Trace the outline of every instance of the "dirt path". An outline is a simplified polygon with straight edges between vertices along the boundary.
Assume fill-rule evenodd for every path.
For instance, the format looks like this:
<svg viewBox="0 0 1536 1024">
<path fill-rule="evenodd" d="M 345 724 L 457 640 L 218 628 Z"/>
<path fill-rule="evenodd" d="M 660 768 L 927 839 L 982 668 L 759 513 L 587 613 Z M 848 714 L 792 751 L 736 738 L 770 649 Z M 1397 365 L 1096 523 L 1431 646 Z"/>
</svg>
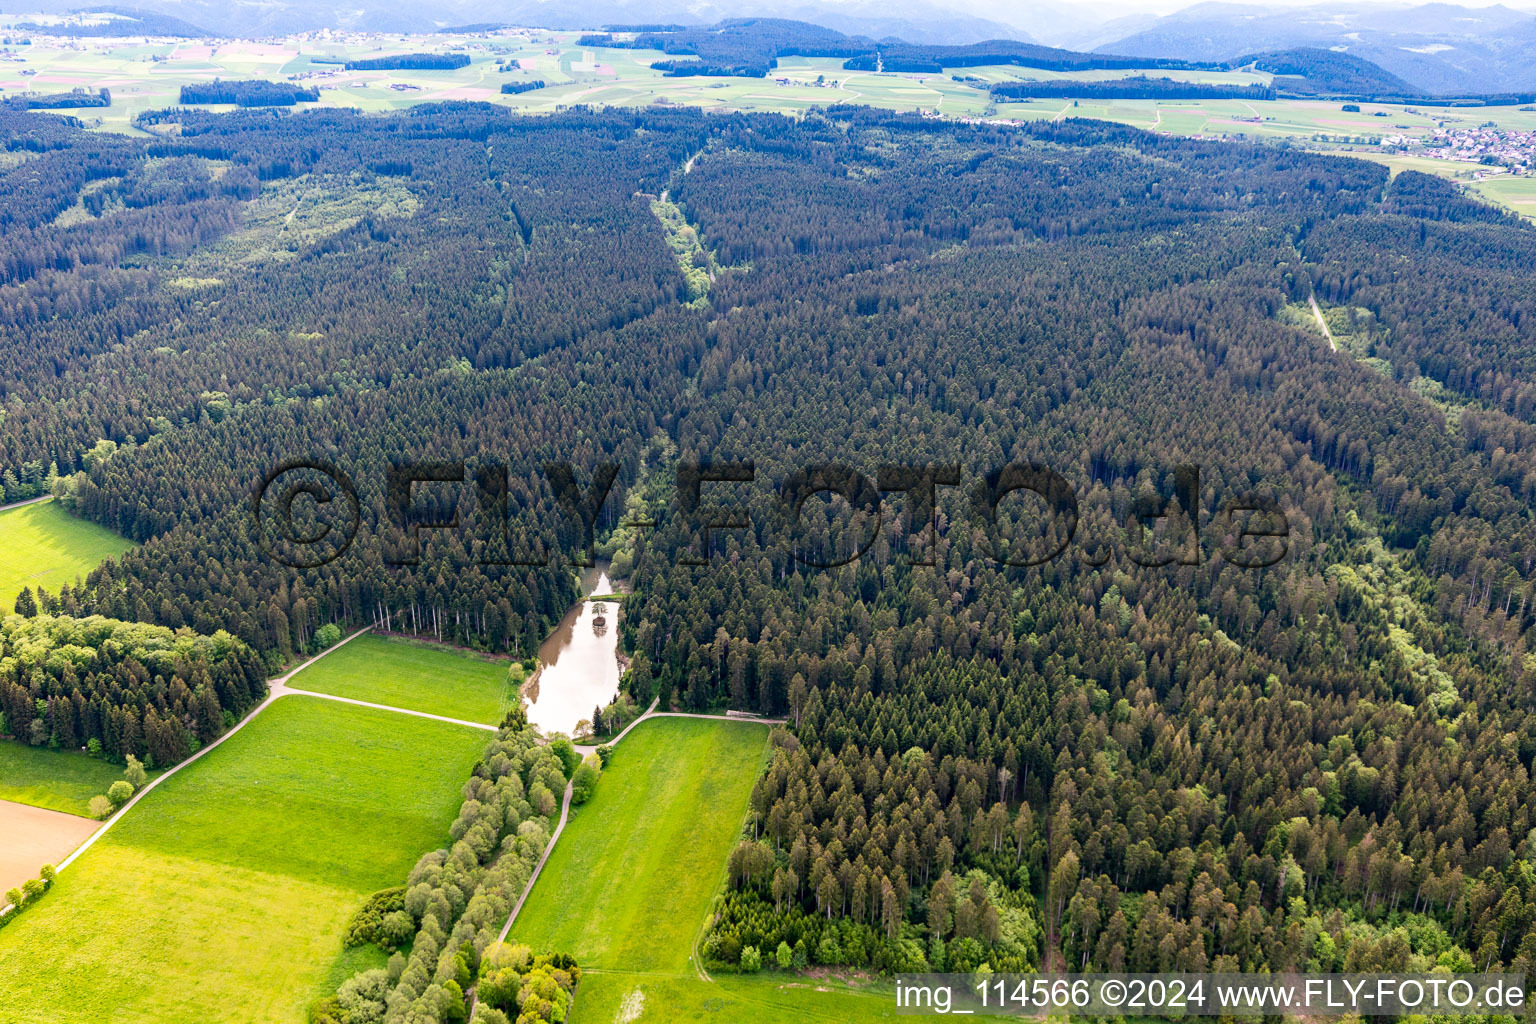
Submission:
<svg viewBox="0 0 1536 1024">
<path fill-rule="evenodd" d="M 556 828 L 534 868 L 529 881 L 512 909 L 498 936 L 498 942 L 505 942 L 515 920 L 531 892 L 545 864 L 551 855 L 557 841 L 568 821 L 573 791 L 573 779 L 567 783 L 563 792 L 560 817 Z"/>
<path fill-rule="evenodd" d="M 376 703 L 290 687 L 282 684 L 273 684 L 268 702 L 287 695 L 295 695 L 311 697 L 363 707 L 387 711 L 492 732 L 497 732 L 497 726 L 489 724 L 458 719 Z"/>
<path fill-rule="evenodd" d="M 701 719 L 775 725 L 785 723 L 786 719 L 778 718 L 768 718 L 740 715 L 720 715 L 700 713 L 669 712 L 648 713 L 647 717 L 661 718 L 666 717 Z"/>
<path fill-rule="evenodd" d="M 701 150 L 689 156 L 682 167 L 682 174 L 685 176 L 690 173 L 697 159 L 703 154 L 704 150 Z M 664 189 L 659 196 L 659 201 L 663 203 L 670 203 L 670 189 Z"/>
<path fill-rule="evenodd" d="M 529 880 L 512 909 L 498 937 L 498 941 L 504 942 L 521 909 L 529 896 L 568 821 L 573 789 L 573 779 L 568 781 L 563 793 L 560 818 L 556 828 L 532 872 Z M 641 722 L 652 716 L 659 702 L 657 697 L 645 712 L 609 742 L 610 746 L 618 743 Z M 584 757 L 596 751 L 596 745 L 575 746 Z"/>
<path fill-rule="evenodd" d="M 1314 295 L 1309 295 L 1309 302 L 1315 319 L 1328 341 L 1332 351 L 1337 352 L 1338 347 L 1316 300 Z"/>
<path fill-rule="evenodd" d="M 48 494 L 3 505 L 0 505 L 0 512 L 4 512 L 13 509 L 51 500 L 53 496 Z"/>
</svg>

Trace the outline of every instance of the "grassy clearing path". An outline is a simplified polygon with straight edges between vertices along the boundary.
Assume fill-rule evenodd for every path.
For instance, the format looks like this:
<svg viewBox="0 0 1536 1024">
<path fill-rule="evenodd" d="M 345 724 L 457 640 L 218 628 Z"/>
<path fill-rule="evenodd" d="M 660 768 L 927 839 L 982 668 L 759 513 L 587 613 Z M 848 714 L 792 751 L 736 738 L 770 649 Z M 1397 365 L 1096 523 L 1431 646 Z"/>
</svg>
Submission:
<svg viewBox="0 0 1536 1024">
<path fill-rule="evenodd" d="M 1331 351 L 1338 352 L 1338 347 L 1314 295 L 1309 295 L 1309 304 L 1317 323 L 1330 345 Z"/>
<path fill-rule="evenodd" d="M 568 822 L 573 783 L 568 782 L 563 795 L 560 818 L 547 846 L 536 865 L 525 888 L 512 910 L 498 937 L 500 941 L 505 941 L 522 908 L 532 892 L 543 868 Z M 604 745 L 615 746 L 643 722 L 654 719 L 669 718 L 698 719 L 775 725 L 784 723 L 784 719 L 768 719 L 675 712 L 656 712 L 660 698 L 654 700 L 646 712 Z M 575 745 L 576 749 L 585 756 L 596 751 L 598 745 Z M 698 969 L 704 979 L 709 980 L 700 965 Z"/>
<path fill-rule="evenodd" d="M 713 978 L 698 969 L 697 946 L 725 877 L 727 856 L 738 836 L 766 751 L 767 729 L 753 720 L 683 713 L 652 713 L 617 747 L 591 802 L 576 809 L 509 933 L 512 941 L 571 952 L 582 965 L 584 975 L 573 1010 L 572 1024 L 695 1024 L 703 1019 L 753 1024 L 800 1020 L 849 1023 L 894 1018 L 894 1000 L 889 983 L 872 982 L 862 989 L 833 980 L 774 973 Z"/>
</svg>

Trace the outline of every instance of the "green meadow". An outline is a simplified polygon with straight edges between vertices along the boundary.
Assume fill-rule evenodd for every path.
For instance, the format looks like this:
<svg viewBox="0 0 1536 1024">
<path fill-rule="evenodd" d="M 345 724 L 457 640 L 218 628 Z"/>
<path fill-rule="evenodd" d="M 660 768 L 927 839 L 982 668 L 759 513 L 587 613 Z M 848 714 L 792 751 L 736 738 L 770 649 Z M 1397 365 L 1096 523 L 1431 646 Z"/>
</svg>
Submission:
<svg viewBox="0 0 1536 1024">
<path fill-rule="evenodd" d="M 105 794 L 113 782 L 123 778 L 122 766 L 88 757 L 81 752 L 52 750 L 46 747 L 31 747 L 16 741 L 0 741 L 0 800 L 7 800 L 80 816 L 88 816 L 88 803 L 93 796 Z M 151 778 L 160 773 L 149 772 Z"/>
<path fill-rule="evenodd" d="M 1527 219 L 1536 219 L 1536 178 L 1526 177 L 1513 177 L 1505 175 L 1486 179 L 1472 183 L 1469 187 L 1486 199 L 1505 206 Z"/>
<path fill-rule="evenodd" d="M 766 750 L 766 727 L 746 723 L 658 717 L 641 724 L 616 749 L 590 803 L 576 809 L 510 934 L 513 941 L 573 953 L 584 969 L 571 1024 L 729 1020 L 742 1024 L 788 1020 L 867 1021 L 895 1015 L 889 987 L 878 985 L 861 991 L 836 980 L 809 979 L 783 974 L 706 978 L 693 964 L 694 947 L 725 879 L 725 859 L 736 841 Z"/>
<path fill-rule="evenodd" d="M 697 976 L 644 976 L 603 973 L 582 975 L 571 1024 L 609 1024 L 618 1020 L 640 1024 L 695 1024 L 700 1021 L 719 1021 L 731 1024 L 780 1024 L 785 1021 L 814 1021 L 829 1024 L 853 1024 L 896 1019 L 893 985 L 873 982 L 857 988 L 837 978 L 814 978 L 767 971 L 754 975 L 715 975 L 706 980 Z"/>
<path fill-rule="evenodd" d="M 692 947 L 720 883 L 765 754 L 767 727 L 756 724 L 660 717 L 640 724 L 617 746 L 591 801 L 576 809 L 514 927 L 511 937 L 541 950 L 569 950 L 583 966 L 608 970 L 686 972 Z"/>
<path fill-rule="evenodd" d="M 439 646 L 384 638 L 368 634 L 354 640 L 293 677 L 288 683 L 295 688 L 492 725 L 499 724 L 514 697 L 508 682 L 509 661 L 490 659 Z"/>
<path fill-rule="evenodd" d="M 134 546 L 130 541 L 98 525 L 73 517 L 56 501 L 50 500 L 0 512 L 0 614 L 11 614 L 16 597 L 24 587 L 42 586 L 52 592 L 86 574 L 106 558 L 119 556 Z"/>
<path fill-rule="evenodd" d="M 460 788 L 487 739 L 478 729 L 292 695 L 277 701 L 227 742 L 161 785 L 63 874 L 50 894 L 0 933 L 0 981 L 6 1024 L 163 1024 L 167 1021 L 303 1024 L 307 1003 L 362 961 L 341 949 L 340 936 L 349 917 L 371 891 L 400 883 L 420 854 L 443 844 L 461 799 Z"/>
</svg>

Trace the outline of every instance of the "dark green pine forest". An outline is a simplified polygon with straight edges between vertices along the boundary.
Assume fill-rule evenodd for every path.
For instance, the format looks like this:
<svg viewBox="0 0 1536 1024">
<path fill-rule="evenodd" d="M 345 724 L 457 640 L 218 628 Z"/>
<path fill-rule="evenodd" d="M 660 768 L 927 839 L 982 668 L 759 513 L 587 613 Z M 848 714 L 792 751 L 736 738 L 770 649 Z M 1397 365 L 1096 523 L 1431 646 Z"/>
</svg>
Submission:
<svg viewBox="0 0 1536 1024">
<path fill-rule="evenodd" d="M 9 501 L 52 490 L 76 513 L 141 543 L 76 584 L 23 596 L 39 623 L 99 617 L 181 631 L 183 652 L 148 661 L 133 646 L 171 644 L 166 632 L 129 633 L 120 654 L 82 675 L 68 659 L 0 636 L 0 697 L 11 733 L 161 762 L 205 742 L 258 697 L 267 671 L 314 649 L 322 630 L 375 624 L 495 651 L 529 654 L 577 594 L 570 566 L 587 540 L 543 468 L 568 462 L 580 487 L 617 465 L 596 546 L 629 578 L 622 633 L 628 697 L 685 709 L 733 707 L 783 717 L 703 953 L 721 971 L 751 945 L 786 964 L 847 964 L 876 970 L 1536 970 L 1536 230 L 1414 172 L 1364 162 L 1068 120 L 1022 128 L 959 125 L 846 107 L 798 118 L 690 111 L 593 111 L 530 119 L 473 103 L 424 106 L 381 118 L 327 110 L 159 113 L 148 140 L 81 131 L 65 119 L 0 112 L 0 482 Z M 357 488 L 358 535 L 325 565 L 290 569 L 251 528 L 251 495 L 266 473 L 292 457 L 328 462 Z M 419 550 L 393 525 L 386 469 L 392 463 L 463 462 L 462 483 L 417 484 L 412 514 L 459 527 L 421 531 Z M 993 472 L 1014 463 L 1050 467 L 1068 484 L 1078 511 L 1071 539 L 1040 496 Z M 817 493 L 793 509 L 779 488 L 814 464 L 839 464 L 867 477 L 852 501 Z M 932 515 L 913 474 L 888 467 L 939 467 Z M 678 469 L 708 463 L 696 508 Z M 1338 350 L 1314 327 L 1309 298 L 1331 317 Z M 504 482 L 505 502 L 486 504 L 476 477 Z M 1197 503 L 1174 500 L 1198 466 Z"/>
</svg>

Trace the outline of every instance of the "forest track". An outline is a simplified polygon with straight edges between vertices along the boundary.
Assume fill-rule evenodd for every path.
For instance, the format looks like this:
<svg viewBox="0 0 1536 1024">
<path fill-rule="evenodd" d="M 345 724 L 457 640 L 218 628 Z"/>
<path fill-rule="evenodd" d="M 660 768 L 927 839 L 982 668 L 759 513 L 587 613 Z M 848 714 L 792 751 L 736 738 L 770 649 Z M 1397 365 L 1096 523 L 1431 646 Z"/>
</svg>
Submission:
<svg viewBox="0 0 1536 1024">
<path fill-rule="evenodd" d="M 0 505 L 0 512 L 4 512 L 13 509 L 52 500 L 53 495 L 47 494 L 7 504 Z"/>
<path fill-rule="evenodd" d="M 398 707 L 296 688 L 275 683 L 271 685 L 269 700 L 291 695 L 310 697 L 362 707 L 402 714 L 495 733 L 499 730 L 496 725 L 452 718 Z"/>
<path fill-rule="evenodd" d="M 1329 343 L 1332 351 L 1337 352 L 1338 347 L 1329 327 L 1315 298 L 1315 293 L 1309 296 L 1309 303 L 1315 319 Z"/>
</svg>

